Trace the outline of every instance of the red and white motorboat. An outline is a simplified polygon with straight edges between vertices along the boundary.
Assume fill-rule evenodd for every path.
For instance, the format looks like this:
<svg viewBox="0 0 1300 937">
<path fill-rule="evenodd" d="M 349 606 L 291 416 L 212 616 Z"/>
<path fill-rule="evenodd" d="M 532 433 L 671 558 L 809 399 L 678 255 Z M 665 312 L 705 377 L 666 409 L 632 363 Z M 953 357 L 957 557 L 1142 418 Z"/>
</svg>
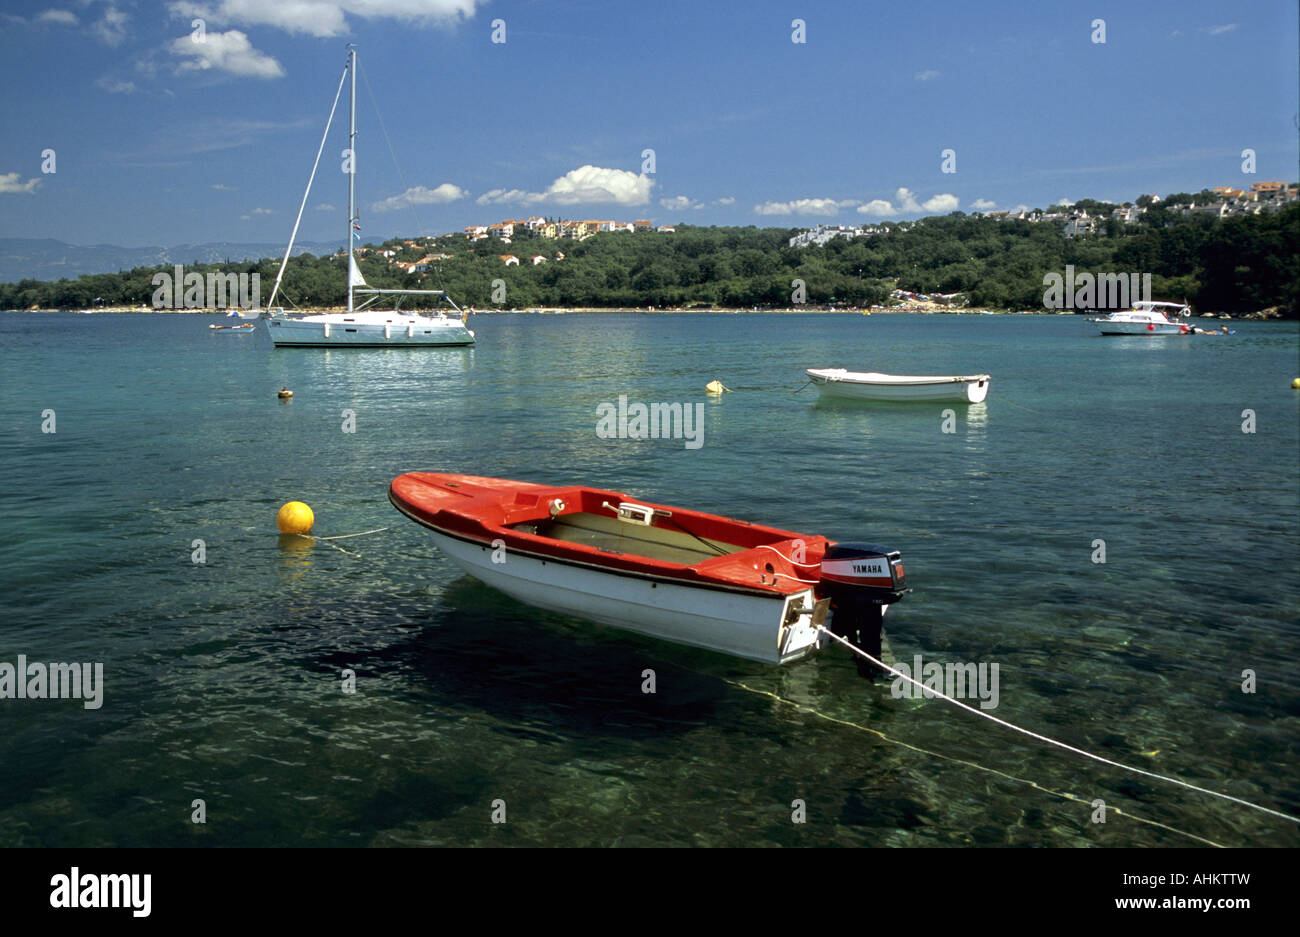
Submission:
<svg viewBox="0 0 1300 937">
<path fill-rule="evenodd" d="M 1192 311 L 1186 303 L 1139 301 L 1134 304 L 1132 309 L 1113 312 L 1106 316 L 1090 320 L 1098 324 L 1102 335 L 1191 335 L 1189 326 L 1180 320 L 1189 316 Z"/>
<path fill-rule="evenodd" d="M 772 664 L 794 661 L 820 649 L 828 606 L 835 611 L 831 629 L 879 658 L 884 609 L 907 591 L 900 553 L 863 543 L 833 543 L 821 536 L 807 535 L 699 512 L 632 500 L 624 493 L 581 486 L 552 486 L 466 475 L 418 472 L 401 475 L 392 482 L 388 498 L 400 512 L 431 531 L 436 546 L 469 574 L 525 603 L 662 639 Z"/>
</svg>

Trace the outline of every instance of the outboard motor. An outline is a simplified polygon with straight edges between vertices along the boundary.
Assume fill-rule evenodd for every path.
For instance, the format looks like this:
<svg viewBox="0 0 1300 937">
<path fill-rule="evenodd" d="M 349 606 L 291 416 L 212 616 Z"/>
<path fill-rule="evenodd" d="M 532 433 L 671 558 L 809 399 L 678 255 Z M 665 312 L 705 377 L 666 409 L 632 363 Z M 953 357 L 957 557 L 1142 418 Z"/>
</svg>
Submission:
<svg viewBox="0 0 1300 937">
<path fill-rule="evenodd" d="M 884 607 L 901 599 L 908 590 L 900 552 L 865 543 L 847 542 L 829 545 L 823 557 L 818 592 L 830 598 L 832 613 L 830 630 L 877 659 L 881 660 Z M 859 675 L 873 678 L 886 672 L 855 655 Z"/>
</svg>

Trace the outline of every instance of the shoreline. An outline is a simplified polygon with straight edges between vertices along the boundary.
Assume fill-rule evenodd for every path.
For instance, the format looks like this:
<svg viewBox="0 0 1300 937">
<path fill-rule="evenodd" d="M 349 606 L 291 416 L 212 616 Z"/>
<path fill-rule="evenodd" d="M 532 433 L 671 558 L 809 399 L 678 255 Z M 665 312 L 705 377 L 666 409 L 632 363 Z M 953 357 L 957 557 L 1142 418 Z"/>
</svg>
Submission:
<svg viewBox="0 0 1300 937">
<path fill-rule="evenodd" d="M 688 314 L 721 315 L 747 314 L 754 315 L 856 315 L 860 316 L 914 314 L 930 315 L 1057 316 L 1094 316 L 1102 313 L 1097 310 L 1057 310 L 1053 309 L 999 310 L 980 308 L 956 308 L 919 304 L 907 304 L 890 307 L 845 308 L 818 306 L 801 306 L 770 308 L 746 307 L 717 307 L 701 308 L 667 307 L 533 307 L 522 309 L 483 309 L 464 307 L 465 313 L 475 315 L 581 315 L 614 314 L 677 315 Z M 66 313 L 90 315 L 191 315 L 229 318 L 224 309 L 157 309 L 146 307 L 117 306 L 94 309 L 50 308 L 9 309 L 0 312 L 36 314 Z M 1287 320 L 1276 308 L 1235 315 L 1213 312 L 1193 314 L 1190 319 L 1209 318 L 1231 320 Z M 310 310 L 310 314 L 347 312 L 345 307 L 320 307 Z M 250 323 L 257 319 L 243 319 Z"/>
<path fill-rule="evenodd" d="M 902 306 L 883 308 L 835 308 L 811 305 L 773 308 L 741 307 L 719 307 L 697 308 L 675 307 L 537 307 L 508 309 L 464 307 L 465 312 L 475 315 L 530 315 L 627 313 L 650 314 L 699 314 L 842 315 L 882 315 L 905 314 L 968 315 L 1083 315 L 1087 313 L 1070 310 L 994 310 L 974 308 L 949 309 L 944 307 Z M 224 309 L 161 309 L 116 306 L 93 309 L 53 308 L 8 309 L 0 311 L 9 312 L 46 314 L 50 313 L 162 315 L 200 315 L 228 317 Z M 310 310 L 311 314 L 347 312 L 345 307 L 320 307 Z"/>
</svg>

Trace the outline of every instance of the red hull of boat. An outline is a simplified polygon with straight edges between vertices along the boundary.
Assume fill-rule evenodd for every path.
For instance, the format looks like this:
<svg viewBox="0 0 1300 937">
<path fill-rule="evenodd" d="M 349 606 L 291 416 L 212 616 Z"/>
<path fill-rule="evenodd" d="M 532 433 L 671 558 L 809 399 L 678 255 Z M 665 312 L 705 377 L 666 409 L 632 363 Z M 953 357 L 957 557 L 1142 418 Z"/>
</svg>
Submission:
<svg viewBox="0 0 1300 937">
<path fill-rule="evenodd" d="M 506 552 L 690 585 L 772 596 L 788 596 L 811 588 L 829 541 L 822 536 L 802 534 L 700 512 L 635 500 L 624 493 L 581 486 L 549 486 L 510 480 L 454 474 L 417 472 L 402 475 L 392 482 L 388 496 L 396 508 L 414 521 L 452 538 L 489 547 L 504 545 Z M 741 548 L 736 551 L 685 564 L 556 539 L 519 529 L 518 525 L 551 521 L 554 500 L 564 502 L 562 517 L 581 513 L 611 518 L 615 515 L 606 504 L 629 502 L 672 514 L 670 518 L 656 514 L 652 526 L 663 531 L 687 533 L 704 540 Z"/>
</svg>

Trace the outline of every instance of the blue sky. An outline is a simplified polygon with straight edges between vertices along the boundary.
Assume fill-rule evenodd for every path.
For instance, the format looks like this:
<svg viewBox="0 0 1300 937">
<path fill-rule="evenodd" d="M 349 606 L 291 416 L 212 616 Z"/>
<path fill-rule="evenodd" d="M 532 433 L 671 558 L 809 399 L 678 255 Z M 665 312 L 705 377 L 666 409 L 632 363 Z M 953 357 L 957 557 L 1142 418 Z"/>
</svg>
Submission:
<svg viewBox="0 0 1300 937">
<path fill-rule="evenodd" d="M 467 225 L 526 216 L 792 226 L 902 219 L 952 210 L 1006 209 L 1088 197 L 1124 202 L 1136 196 L 1297 177 L 1299 30 L 1295 0 L 1156 2 L 768 2 L 445 0 L 163 0 L 45 0 L 6 4 L 1 19 L 0 237 L 52 237 L 78 244 L 139 245 L 287 240 L 346 55 L 346 42 L 359 44 L 358 204 L 365 240 L 458 230 Z M 340 111 L 298 237 L 308 240 L 344 240 L 346 187 L 338 156 L 345 143 L 346 110 Z M 1256 152 L 1256 175 L 1243 174 L 1241 152 Z M 372 92 L 397 158 L 398 172 L 371 102 Z M 945 149 L 955 150 L 956 173 L 941 172 Z M 493 43 L 494 19 L 505 21 L 505 43 Z M 791 42 L 795 19 L 804 21 L 805 43 Z M 55 150 L 55 173 L 41 172 L 47 149 Z M 654 173 L 642 173 L 645 149 L 654 149 Z M 1098 18 L 1105 21 L 1105 43 L 1093 42 Z M 203 19 L 203 43 L 193 41 L 195 18 Z"/>
</svg>

